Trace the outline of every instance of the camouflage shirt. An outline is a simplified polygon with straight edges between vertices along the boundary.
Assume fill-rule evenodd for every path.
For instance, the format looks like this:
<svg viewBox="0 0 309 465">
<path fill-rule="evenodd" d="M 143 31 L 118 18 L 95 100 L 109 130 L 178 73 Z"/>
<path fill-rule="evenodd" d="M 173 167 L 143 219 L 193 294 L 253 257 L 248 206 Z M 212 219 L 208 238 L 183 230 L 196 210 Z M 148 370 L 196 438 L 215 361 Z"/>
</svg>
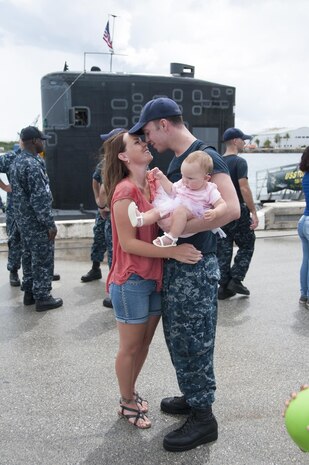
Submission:
<svg viewBox="0 0 309 465">
<path fill-rule="evenodd" d="M 10 182 L 10 170 L 11 166 L 17 155 L 15 151 L 10 151 L 0 156 L 0 173 L 5 173 L 7 177 L 9 182 Z M 10 192 L 8 192 L 7 195 L 7 208 L 11 209 L 12 205 L 12 196 Z"/>
<path fill-rule="evenodd" d="M 23 150 L 15 159 L 11 166 L 10 173 L 10 179 L 12 191 L 14 214 L 17 224 L 22 228 L 29 228 L 29 232 L 38 232 L 51 229 L 56 227 L 53 217 L 52 210 L 52 196 L 49 185 L 49 181 L 44 160 L 38 154 L 36 155 Z"/>
</svg>

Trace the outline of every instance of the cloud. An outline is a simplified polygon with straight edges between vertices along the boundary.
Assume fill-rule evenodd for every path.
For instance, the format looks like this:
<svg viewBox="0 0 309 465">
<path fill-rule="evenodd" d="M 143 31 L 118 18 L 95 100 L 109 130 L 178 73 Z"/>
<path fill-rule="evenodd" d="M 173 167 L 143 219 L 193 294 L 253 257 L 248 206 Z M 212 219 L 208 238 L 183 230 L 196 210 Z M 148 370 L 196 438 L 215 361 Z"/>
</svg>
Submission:
<svg viewBox="0 0 309 465">
<path fill-rule="evenodd" d="M 50 0 L 0 0 L 1 17 L 0 36 L 0 57 L 2 65 L 0 76 L 1 93 L 0 100 L 1 110 L 5 117 L 0 132 L 0 140 L 14 138 L 17 130 L 31 122 L 41 110 L 40 91 L 40 79 L 45 74 L 63 69 L 64 61 L 68 62 L 70 70 L 83 71 L 85 51 L 96 51 L 108 54 L 87 56 L 87 69 L 96 64 L 103 70 L 109 70 L 110 60 L 107 47 L 102 37 L 108 15 L 112 13 L 117 16 L 114 23 L 111 17 L 111 32 L 114 26 L 114 47 L 122 56 L 113 56 L 113 69 L 118 71 L 159 74 L 169 74 L 171 61 L 194 65 L 197 78 L 229 85 L 236 87 L 236 124 L 251 132 L 270 126 L 285 126 L 294 127 L 307 125 L 309 93 L 306 78 L 308 74 L 307 45 L 309 41 L 307 22 L 309 7 L 307 0 L 262 0 L 255 2 L 240 0 L 150 0 L 143 4 L 138 0 L 93 1 L 79 0 L 73 2 L 62 0 L 60 7 Z"/>
</svg>

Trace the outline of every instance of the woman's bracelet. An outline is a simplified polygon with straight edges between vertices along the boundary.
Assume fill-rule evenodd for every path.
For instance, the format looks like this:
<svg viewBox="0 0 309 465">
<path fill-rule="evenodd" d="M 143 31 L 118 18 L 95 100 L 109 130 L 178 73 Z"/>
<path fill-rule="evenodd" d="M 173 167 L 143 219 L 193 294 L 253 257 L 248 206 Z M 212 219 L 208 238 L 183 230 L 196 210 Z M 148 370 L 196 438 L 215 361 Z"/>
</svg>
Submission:
<svg viewBox="0 0 309 465">
<path fill-rule="evenodd" d="M 107 206 L 107 204 L 106 204 L 102 207 L 98 206 L 98 208 L 102 210 L 106 208 Z"/>
</svg>

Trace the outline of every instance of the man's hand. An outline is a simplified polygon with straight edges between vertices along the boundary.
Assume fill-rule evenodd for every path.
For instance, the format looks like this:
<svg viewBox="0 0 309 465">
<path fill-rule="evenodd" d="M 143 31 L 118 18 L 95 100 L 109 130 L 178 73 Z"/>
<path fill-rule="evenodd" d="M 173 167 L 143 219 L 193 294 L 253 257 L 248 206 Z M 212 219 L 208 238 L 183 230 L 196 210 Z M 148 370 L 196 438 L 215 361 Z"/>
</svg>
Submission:
<svg viewBox="0 0 309 465">
<path fill-rule="evenodd" d="M 48 230 L 48 237 L 50 241 L 54 241 L 57 234 L 57 228 L 56 226 Z"/>
<path fill-rule="evenodd" d="M 259 223 L 259 220 L 256 212 L 254 214 L 253 212 L 251 218 L 252 220 L 252 224 L 251 222 L 250 229 L 252 230 L 256 229 Z"/>
</svg>

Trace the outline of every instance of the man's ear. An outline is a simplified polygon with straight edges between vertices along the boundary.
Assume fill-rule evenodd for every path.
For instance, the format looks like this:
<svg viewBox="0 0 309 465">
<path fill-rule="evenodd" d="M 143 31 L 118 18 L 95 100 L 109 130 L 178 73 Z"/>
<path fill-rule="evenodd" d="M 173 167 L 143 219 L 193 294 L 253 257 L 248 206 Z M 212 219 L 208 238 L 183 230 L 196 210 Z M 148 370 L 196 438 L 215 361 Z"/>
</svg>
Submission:
<svg viewBox="0 0 309 465">
<path fill-rule="evenodd" d="M 168 126 L 168 121 L 164 118 L 163 117 L 160 121 L 160 124 L 163 130 L 166 130 Z"/>
</svg>

